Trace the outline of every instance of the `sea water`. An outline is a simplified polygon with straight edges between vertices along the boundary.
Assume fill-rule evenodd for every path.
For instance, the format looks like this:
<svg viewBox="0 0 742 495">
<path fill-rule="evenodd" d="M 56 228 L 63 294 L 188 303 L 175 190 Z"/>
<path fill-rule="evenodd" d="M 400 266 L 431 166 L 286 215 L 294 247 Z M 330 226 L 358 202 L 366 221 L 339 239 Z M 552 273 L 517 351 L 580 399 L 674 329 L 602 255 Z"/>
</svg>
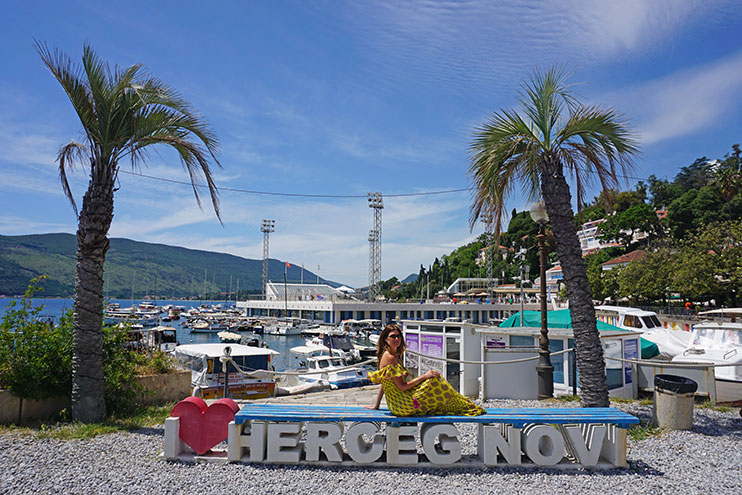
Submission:
<svg viewBox="0 0 742 495">
<path fill-rule="evenodd" d="M 279 356 L 274 356 L 272 360 L 274 366 L 277 371 L 296 368 L 299 366 L 299 356 L 290 353 L 290 348 L 297 346 L 304 345 L 305 337 L 296 336 L 254 335 L 262 345 L 264 341 L 270 349 L 279 352 Z M 191 333 L 191 329 L 182 325 L 186 318 L 162 323 L 163 326 L 169 326 L 176 329 L 178 344 L 221 343 L 216 333 Z M 43 299 L 32 299 L 33 307 L 44 306 L 39 316 L 45 320 L 51 319 L 56 322 L 65 311 L 73 307 L 73 299 Z M 156 301 L 148 300 L 149 303 L 153 302 L 159 307 L 168 305 L 181 306 L 187 309 L 198 307 L 204 301 L 160 300 Z M 108 302 L 119 304 L 121 308 L 139 305 L 144 300 L 114 299 Z M 4 314 L 9 303 L 13 298 L 0 299 L 0 317 Z M 244 336 L 249 338 L 254 336 L 249 332 L 238 332 Z M 234 306 L 218 301 L 213 301 L 225 307 Z"/>
</svg>

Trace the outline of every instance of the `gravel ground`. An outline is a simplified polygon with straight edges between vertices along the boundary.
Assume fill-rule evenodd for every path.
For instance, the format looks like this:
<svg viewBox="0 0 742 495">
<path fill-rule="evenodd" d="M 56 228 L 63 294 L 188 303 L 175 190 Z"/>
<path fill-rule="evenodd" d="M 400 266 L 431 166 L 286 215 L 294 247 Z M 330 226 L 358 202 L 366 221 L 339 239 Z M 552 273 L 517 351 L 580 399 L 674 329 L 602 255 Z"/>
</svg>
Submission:
<svg viewBox="0 0 742 495">
<path fill-rule="evenodd" d="M 171 493 L 308 494 L 363 493 L 446 494 L 460 493 L 551 494 L 641 493 L 645 494 L 690 493 L 742 494 L 742 420 L 737 409 L 726 413 L 696 408 L 693 431 L 671 431 L 640 441 L 628 441 L 629 469 L 604 471 L 509 468 L 404 469 L 390 468 L 329 468 L 302 466 L 195 464 L 163 462 L 157 459 L 163 444 L 163 427 L 157 427 L 136 432 L 105 435 L 89 440 L 42 440 L 16 433 L 0 434 L 0 493 L 16 494 L 29 493 L 121 493 L 142 494 Z M 475 431 L 473 425 L 461 425 L 460 439 L 464 453 L 475 452 Z M 613 405 L 645 420 L 651 416 L 651 407 L 633 403 Z M 486 407 L 543 407 L 543 403 L 524 401 L 489 401 Z M 565 403 L 552 403 L 553 407 L 566 407 Z"/>
</svg>

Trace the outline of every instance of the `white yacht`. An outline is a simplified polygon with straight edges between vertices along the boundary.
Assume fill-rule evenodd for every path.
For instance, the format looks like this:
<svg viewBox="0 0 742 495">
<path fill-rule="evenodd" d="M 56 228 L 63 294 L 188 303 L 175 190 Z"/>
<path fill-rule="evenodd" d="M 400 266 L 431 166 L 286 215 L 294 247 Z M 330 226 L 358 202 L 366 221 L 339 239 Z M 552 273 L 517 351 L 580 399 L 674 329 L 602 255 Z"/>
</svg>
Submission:
<svg viewBox="0 0 742 495">
<path fill-rule="evenodd" d="M 643 332 L 641 337 L 657 345 L 661 358 L 668 360 L 681 353 L 688 347 L 691 341 L 691 332 L 680 329 L 665 328 L 658 318 L 656 313 L 635 308 L 615 306 L 602 305 L 595 307 L 596 316 L 599 320 L 624 329 Z"/>
<path fill-rule="evenodd" d="M 728 365 L 715 368 L 715 379 L 717 402 L 731 402 L 742 401 L 742 323 L 726 321 L 708 321 L 695 324 L 691 336 L 691 342 L 685 350 L 672 359 L 672 363 L 694 363 Z"/>
</svg>

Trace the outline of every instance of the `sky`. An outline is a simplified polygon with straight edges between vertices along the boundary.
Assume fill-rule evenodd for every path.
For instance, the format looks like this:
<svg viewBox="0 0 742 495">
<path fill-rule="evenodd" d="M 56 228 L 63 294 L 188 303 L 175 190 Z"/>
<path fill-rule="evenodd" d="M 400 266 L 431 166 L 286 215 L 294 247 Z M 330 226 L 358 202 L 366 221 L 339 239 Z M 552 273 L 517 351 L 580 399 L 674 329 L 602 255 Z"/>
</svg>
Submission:
<svg viewBox="0 0 742 495">
<path fill-rule="evenodd" d="M 369 192 L 382 192 L 382 279 L 405 277 L 480 235 L 485 226 L 469 227 L 469 147 L 474 131 L 500 109 L 517 108 L 518 87 L 536 70 L 556 64 L 567 66 L 581 101 L 615 108 L 628 119 L 642 146 L 632 178 L 645 179 L 651 174 L 669 179 L 698 157 L 722 158 L 742 137 L 742 10 L 735 1 L 595 1 L 589 0 L 413 1 L 129 1 L 117 6 L 98 1 L 4 2 L 0 26 L 0 235 L 76 232 L 76 216 L 60 185 L 56 157 L 59 146 L 81 138 L 81 127 L 69 101 L 34 49 L 34 38 L 79 60 L 87 41 L 103 60 L 123 68 L 141 62 L 149 73 L 175 88 L 208 120 L 220 141 L 219 167 L 214 167 L 223 223 L 219 222 L 207 199 L 199 209 L 185 173 L 176 157 L 166 148 L 152 154 L 147 163 L 136 169 L 123 161 L 110 236 L 227 253 L 253 259 L 263 259 L 262 219 L 275 219 L 275 232 L 270 235 L 270 257 L 305 266 L 325 278 L 360 288 L 368 283 L 369 234 L 374 216 L 365 196 Z M 84 168 L 77 168 L 69 178 L 79 206 L 88 181 Z M 508 200 L 508 209 L 526 210 L 532 200 L 517 191 Z M 247 192 L 323 195 L 317 198 Z M 633 189 L 637 179 L 628 179 L 624 186 Z"/>
</svg>

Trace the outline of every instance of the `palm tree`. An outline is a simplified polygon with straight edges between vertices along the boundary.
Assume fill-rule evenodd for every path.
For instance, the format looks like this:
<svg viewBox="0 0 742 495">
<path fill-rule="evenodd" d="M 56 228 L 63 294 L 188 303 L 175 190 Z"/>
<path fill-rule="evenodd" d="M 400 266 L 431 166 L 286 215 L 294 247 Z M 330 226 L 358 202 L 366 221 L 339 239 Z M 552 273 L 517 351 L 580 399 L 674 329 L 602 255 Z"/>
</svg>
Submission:
<svg viewBox="0 0 742 495">
<path fill-rule="evenodd" d="M 742 185 L 742 176 L 735 166 L 725 164 L 719 166 L 713 173 L 712 186 L 717 190 L 727 203 L 729 220 L 732 220 L 732 214 L 731 201 L 736 195 Z"/>
<path fill-rule="evenodd" d="M 567 75 L 562 68 L 553 67 L 542 73 L 537 71 L 523 87 L 520 98 L 522 114 L 512 110 L 500 110 L 486 123 L 476 130 L 471 146 L 472 161 L 469 170 L 474 189 L 470 220 L 472 229 L 480 215 L 493 215 L 496 232 L 498 236 L 507 197 L 519 183 L 530 199 L 543 198 L 553 231 L 556 249 L 563 271 L 570 303 L 576 346 L 576 352 L 582 394 L 581 401 L 584 407 L 602 407 L 608 405 L 604 358 L 598 332 L 590 288 L 576 231 L 570 191 L 565 172 L 575 181 L 578 206 L 584 204 L 585 188 L 594 173 L 604 190 L 617 184 L 617 176 L 631 169 L 630 156 L 637 152 L 637 144 L 622 118 L 614 110 L 581 105 L 566 83 Z"/>
<path fill-rule="evenodd" d="M 59 149 L 57 160 L 63 190 L 78 217 L 73 346 L 72 406 L 74 419 L 85 422 L 96 422 L 106 417 L 102 346 L 103 281 L 104 263 L 109 244 L 107 236 L 113 218 L 114 196 L 120 161 L 128 157 L 133 168 L 145 162 L 151 145 L 162 144 L 174 148 L 190 178 L 197 201 L 200 206 L 198 187 L 203 177 L 209 191 L 215 212 L 220 217 L 217 191 L 209 165 L 211 159 L 219 166 L 216 156 L 218 140 L 205 122 L 177 92 L 157 79 L 143 73 L 141 65 L 134 65 L 124 70 L 112 69 L 101 61 L 87 43 L 84 47 L 81 66 L 75 65 L 67 55 L 36 41 L 36 48 L 44 63 L 63 88 L 81 122 L 84 136 L 83 142 L 72 141 Z M 89 182 L 79 214 L 67 178 L 68 172 L 77 162 L 89 172 Z"/>
</svg>

